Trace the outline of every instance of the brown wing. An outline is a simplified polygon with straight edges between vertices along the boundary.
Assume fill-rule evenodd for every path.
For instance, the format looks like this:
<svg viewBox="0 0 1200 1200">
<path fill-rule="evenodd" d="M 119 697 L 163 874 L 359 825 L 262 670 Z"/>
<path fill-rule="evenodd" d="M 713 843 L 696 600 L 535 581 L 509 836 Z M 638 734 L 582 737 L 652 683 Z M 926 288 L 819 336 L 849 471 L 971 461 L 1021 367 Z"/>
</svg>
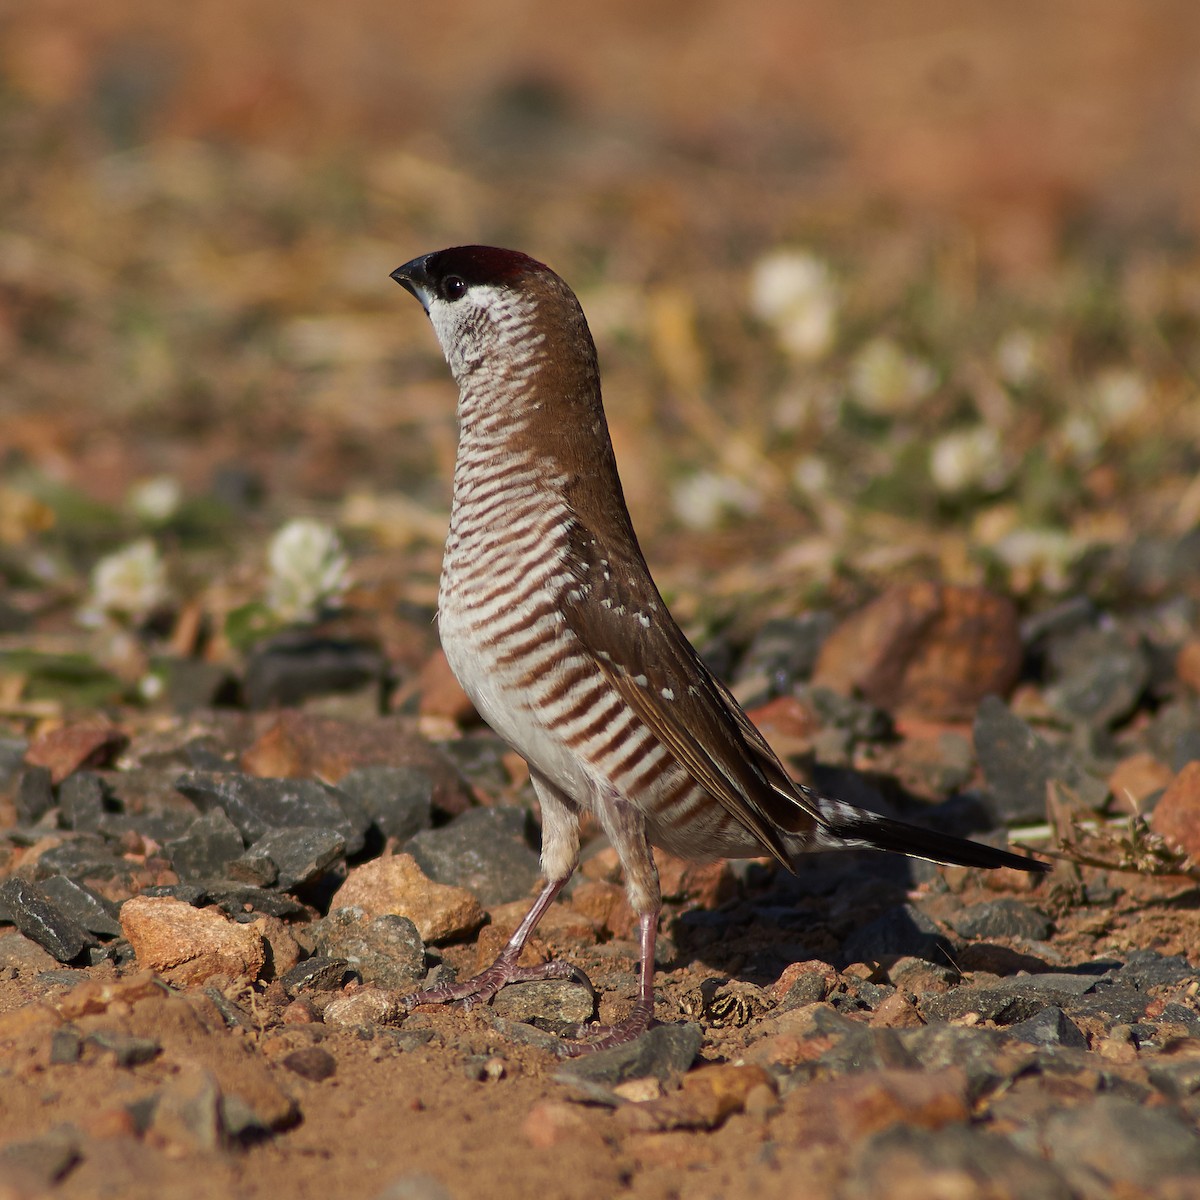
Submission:
<svg viewBox="0 0 1200 1200">
<path fill-rule="evenodd" d="M 671 617 L 638 550 L 615 546 L 578 525 L 572 533 L 572 572 L 578 581 L 563 610 L 567 624 L 594 658 L 598 667 L 681 765 L 785 866 L 791 862 L 781 833 L 803 833 L 819 822 L 817 810 L 803 799 L 773 751 L 730 694 L 711 673 Z"/>
</svg>

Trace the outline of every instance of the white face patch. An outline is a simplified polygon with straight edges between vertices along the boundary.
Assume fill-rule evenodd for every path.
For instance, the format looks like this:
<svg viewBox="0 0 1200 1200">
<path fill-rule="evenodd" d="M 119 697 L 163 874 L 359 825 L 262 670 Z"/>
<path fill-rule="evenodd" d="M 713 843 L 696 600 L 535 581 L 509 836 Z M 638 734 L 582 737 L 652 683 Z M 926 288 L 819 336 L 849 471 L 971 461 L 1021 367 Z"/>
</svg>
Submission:
<svg viewBox="0 0 1200 1200">
<path fill-rule="evenodd" d="M 477 372 L 492 364 L 493 356 L 500 352 L 505 370 L 509 372 L 533 359 L 545 336 L 535 331 L 536 302 L 514 289 L 476 283 L 457 301 L 446 301 L 432 295 L 428 308 L 428 314 L 448 364 L 457 382 L 462 386 Z"/>
</svg>

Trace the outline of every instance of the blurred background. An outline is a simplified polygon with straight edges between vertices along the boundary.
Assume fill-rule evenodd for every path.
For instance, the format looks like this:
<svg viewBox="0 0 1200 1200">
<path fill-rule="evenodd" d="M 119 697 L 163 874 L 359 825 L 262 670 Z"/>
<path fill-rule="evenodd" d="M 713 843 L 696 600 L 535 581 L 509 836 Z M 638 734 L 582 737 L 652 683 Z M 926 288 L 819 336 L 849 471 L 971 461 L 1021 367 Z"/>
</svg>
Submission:
<svg viewBox="0 0 1200 1200">
<path fill-rule="evenodd" d="M 296 516 L 321 522 L 303 553 L 369 608 L 433 599 L 454 449 L 453 388 L 421 312 L 387 277 L 396 264 L 443 245 L 479 241 L 518 247 L 548 262 L 578 290 L 600 347 L 607 403 L 633 516 L 670 600 L 693 632 L 861 600 L 885 578 L 928 576 L 1001 586 L 1031 610 L 1085 587 L 1093 596 L 1160 595 L 1197 570 L 1200 517 L 1200 265 L 1195 242 L 1200 212 L 1200 10 L 1186 0 L 1067 0 L 1054 4 L 968 0 L 689 0 L 470 0 L 439 6 L 347 0 L 341 4 L 42 0 L 0 7 L 0 580 L 0 628 L 17 636 L 65 636 L 83 617 L 146 620 L 169 599 L 176 648 L 267 597 L 265 543 Z M 108 584 L 89 573 L 133 545 Z"/>
</svg>

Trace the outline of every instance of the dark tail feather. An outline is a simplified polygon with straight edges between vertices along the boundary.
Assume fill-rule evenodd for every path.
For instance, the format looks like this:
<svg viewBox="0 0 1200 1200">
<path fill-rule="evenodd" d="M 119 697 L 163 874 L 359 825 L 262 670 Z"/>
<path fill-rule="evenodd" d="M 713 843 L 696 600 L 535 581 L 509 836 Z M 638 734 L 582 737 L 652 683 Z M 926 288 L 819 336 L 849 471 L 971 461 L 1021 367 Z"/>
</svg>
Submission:
<svg viewBox="0 0 1200 1200">
<path fill-rule="evenodd" d="M 940 863 L 982 868 L 1006 867 L 1032 872 L 1049 871 L 1049 864 L 1004 850 L 878 816 L 836 801 L 831 803 L 822 799 L 823 833 L 845 844 L 862 846 L 899 853 Z"/>
</svg>

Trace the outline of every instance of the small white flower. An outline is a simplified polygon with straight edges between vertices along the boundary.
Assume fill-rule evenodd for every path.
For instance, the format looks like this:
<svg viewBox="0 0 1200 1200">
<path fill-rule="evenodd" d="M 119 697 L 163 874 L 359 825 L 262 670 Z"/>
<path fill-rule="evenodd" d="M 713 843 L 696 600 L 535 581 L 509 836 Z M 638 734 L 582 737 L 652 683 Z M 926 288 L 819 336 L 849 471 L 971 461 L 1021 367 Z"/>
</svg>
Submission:
<svg viewBox="0 0 1200 1200">
<path fill-rule="evenodd" d="M 313 519 L 299 518 L 286 523 L 276 534 L 268 547 L 269 581 L 267 603 L 276 615 L 286 621 L 311 620 L 322 606 L 337 603 L 346 588 L 348 563 L 336 531 L 329 525 Z"/>
<path fill-rule="evenodd" d="M 79 616 L 87 624 L 99 624 L 105 616 L 116 616 L 137 620 L 146 618 L 169 598 L 166 567 L 154 542 L 146 537 L 107 555 L 96 563 L 92 571 L 90 600 Z"/>
<path fill-rule="evenodd" d="M 1058 428 L 1056 439 L 1065 449 L 1074 463 L 1081 466 L 1091 466 L 1103 445 L 1103 437 L 1095 419 L 1089 414 L 1075 413 L 1066 417 Z"/>
<path fill-rule="evenodd" d="M 829 352 L 835 341 L 839 308 L 837 287 L 828 265 L 822 260 L 804 251 L 780 250 L 763 257 L 753 267 L 750 284 L 750 303 L 755 314 L 772 327 L 782 348 L 794 357 L 809 361 L 817 360 Z"/>
<path fill-rule="evenodd" d="M 852 365 L 850 383 L 854 399 L 868 411 L 881 416 L 901 415 L 911 412 L 932 393 L 937 384 L 937 375 L 931 365 L 907 352 L 892 339 L 880 337 L 871 340 L 858 352 Z"/>
<path fill-rule="evenodd" d="M 1065 532 L 1046 528 L 1026 528 L 1012 531 L 998 540 L 992 547 L 997 557 L 1010 571 L 1010 584 L 1016 591 L 1025 592 L 1036 585 L 1051 593 L 1062 592 L 1069 584 L 1069 568 L 1083 551 L 1084 545 L 1078 539 Z"/>
<path fill-rule="evenodd" d="M 673 507 L 680 520 L 691 529 L 706 530 L 714 528 L 724 516 L 733 513 L 746 515 L 756 512 L 760 506 L 761 498 L 758 492 L 743 481 L 732 476 L 705 471 L 700 471 L 678 482 L 672 492 Z"/>
<path fill-rule="evenodd" d="M 1148 390 L 1145 380 L 1135 371 L 1128 368 L 1113 367 L 1100 372 L 1094 380 L 1094 401 L 1097 418 L 1103 429 L 1110 430 L 1123 426 L 1135 419 L 1145 408 L 1148 397 Z"/>
<path fill-rule="evenodd" d="M 169 476 L 159 476 L 137 482 L 130 490 L 127 500 L 129 508 L 139 519 L 150 524 L 161 525 L 171 520 L 178 512 L 182 499 L 182 489 L 178 480 Z"/>
<path fill-rule="evenodd" d="M 792 479 L 798 490 L 807 495 L 821 496 L 829 489 L 831 481 L 831 473 L 827 462 L 816 455 L 809 455 L 798 460 L 793 468 Z"/>
<path fill-rule="evenodd" d="M 1031 383 L 1042 369 L 1042 348 L 1036 335 L 1028 329 L 1015 329 L 1004 335 L 996 347 L 995 356 L 997 370 L 1002 380 L 1011 386 L 1022 387 Z"/>
<path fill-rule="evenodd" d="M 930 475 L 937 488 L 944 493 L 955 494 L 973 488 L 989 491 L 999 490 L 1007 481 L 1010 474 L 999 436 L 993 428 L 982 424 L 971 428 L 950 432 L 937 439 L 930 452 Z"/>
</svg>

